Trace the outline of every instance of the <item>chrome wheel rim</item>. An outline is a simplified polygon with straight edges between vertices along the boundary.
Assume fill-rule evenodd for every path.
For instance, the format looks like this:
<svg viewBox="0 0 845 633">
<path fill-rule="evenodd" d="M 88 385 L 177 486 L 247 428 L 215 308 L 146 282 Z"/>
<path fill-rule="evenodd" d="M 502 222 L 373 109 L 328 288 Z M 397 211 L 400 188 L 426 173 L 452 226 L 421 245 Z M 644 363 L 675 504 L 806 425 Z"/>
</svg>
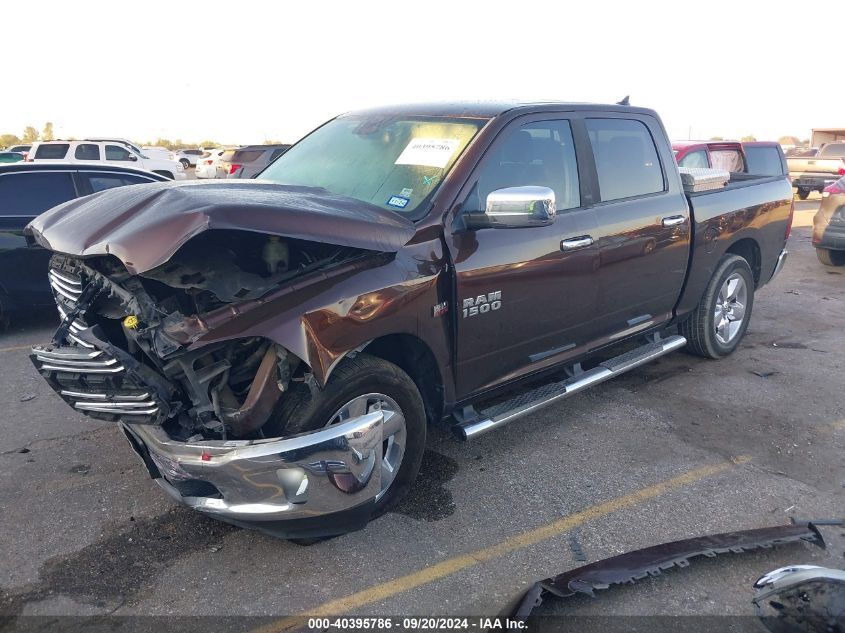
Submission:
<svg viewBox="0 0 845 633">
<path fill-rule="evenodd" d="M 714 329 L 717 340 L 724 345 L 730 344 L 738 335 L 744 321 L 747 303 L 748 292 L 745 280 L 739 273 L 733 273 L 724 281 L 717 298 L 714 313 Z"/>
<path fill-rule="evenodd" d="M 340 408 L 330 419 L 327 426 L 338 423 L 376 411 L 382 411 L 384 418 L 382 430 L 383 442 L 383 456 L 380 477 L 380 490 L 375 500 L 380 499 L 394 481 L 400 469 L 405 450 L 407 434 L 404 414 L 395 400 L 383 394 L 375 393 L 369 393 L 352 399 Z"/>
</svg>

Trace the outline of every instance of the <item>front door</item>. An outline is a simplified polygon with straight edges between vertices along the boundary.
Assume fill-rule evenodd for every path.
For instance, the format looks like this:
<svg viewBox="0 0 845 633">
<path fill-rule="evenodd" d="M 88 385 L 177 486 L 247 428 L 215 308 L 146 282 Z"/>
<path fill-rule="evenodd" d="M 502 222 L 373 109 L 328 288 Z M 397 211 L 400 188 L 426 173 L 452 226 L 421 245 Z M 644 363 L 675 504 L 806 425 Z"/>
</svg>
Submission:
<svg viewBox="0 0 845 633">
<path fill-rule="evenodd" d="M 549 187 L 555 192 L 557 213 L 554 223 L 543 227 L 467 230 L 450 235 L 449 244 L 456 275 L 456 354 L 457 398 L 463 398 L 582 352 L 588 342 L 590 318 L 596 308 L 598 289 L 595 279 L 598 250 L 580 238 L 594 232 L 595 224 L 593 213 L 584 204 L 570 119 L 536 120 L 537 116 L 515 120 L 500 134 L 468 181 L 465 198 L 461 202 L 461 212 L 483 211 L 488 193 L 502 188 L 529 185 Z"/>
</svg>

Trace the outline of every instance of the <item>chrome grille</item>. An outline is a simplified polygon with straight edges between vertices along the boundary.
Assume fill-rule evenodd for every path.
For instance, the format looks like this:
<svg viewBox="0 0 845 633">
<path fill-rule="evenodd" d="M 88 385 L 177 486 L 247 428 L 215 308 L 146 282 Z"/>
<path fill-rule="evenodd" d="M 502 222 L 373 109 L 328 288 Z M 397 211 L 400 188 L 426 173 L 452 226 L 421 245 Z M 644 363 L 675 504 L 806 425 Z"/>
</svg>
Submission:
<svg viewBox="0 0 845 633">
<path fill-rule="evenodd" d="M 94 346 L 80 339 L 77 335 L 88 327 L 81 319 L 75 319 L 69 326 L 68 338 L 79 345 L 86 348 L 93 349 Z M 56 304 L 62 320 L 63 322 L 67 317 L 67 313 L 60 304 Z"/>
<path fill-rule="evenodd" d="M 77 302 L 83 291 L 83 284 L 81 279 L 64 271 L 59 271 L 55 268 L 51 268 L 48 273 L 49 282 L 54 293 L 64 298 L 74 304 Z"/>
<path fill-rule="evenodd" d="M 153 415 L 159 412 L 159 408 L 148 392 L 137 394 L 120 393 L 109 398 L 107 394 L 61 390 L 60 394 L 71 400 L 74 407 L 79 410 L 124 415 Z"/>
<path fill-rule="evenodd" d="M 51 351 L 34 349 L 36 360 L 43 362 L 41 368 L 45 370 L 62 371 L 77 373 L 116 373 L 124 371 L 124 367 L 116 359 L 106 356 L 104 352 L 97 350 L 77 350 L 73 348 L 61 348 Z"/>
<path fill-rule="evenodd" d="M 92 417 L 114 421 L 122 419 L 135 423 L 156 423 L 169 409 L 167 403 L 163 403 L 154 394 L 154 389 L 145 383 L 137 374 L 127 371 L 123 363 L 109 353 L 93 346 L 81 347 L 71 345 L 51 348 L 33 347 L 31 357 L 36 367 L 60 396 L 75 409 Z"/>
</svg>

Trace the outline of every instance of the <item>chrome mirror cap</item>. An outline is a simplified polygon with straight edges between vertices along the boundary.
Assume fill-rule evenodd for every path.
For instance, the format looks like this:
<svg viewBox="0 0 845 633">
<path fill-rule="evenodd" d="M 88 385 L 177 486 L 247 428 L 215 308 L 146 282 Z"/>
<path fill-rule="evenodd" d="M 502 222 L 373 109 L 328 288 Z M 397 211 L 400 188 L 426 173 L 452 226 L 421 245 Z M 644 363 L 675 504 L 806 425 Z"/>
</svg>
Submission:
<svg viewBox="0 0 845 633">
<path fill-rule="evenodd" d="M 556 205 L 555 194 L 551 188 L 540 186 L 520 186 L 499 189 L 492 192 L 487 196 L 485 214 L 490 226 L 496 228 L 514 228 L 538 226 L 545 226 L 554 222 Z"/>
</svg>

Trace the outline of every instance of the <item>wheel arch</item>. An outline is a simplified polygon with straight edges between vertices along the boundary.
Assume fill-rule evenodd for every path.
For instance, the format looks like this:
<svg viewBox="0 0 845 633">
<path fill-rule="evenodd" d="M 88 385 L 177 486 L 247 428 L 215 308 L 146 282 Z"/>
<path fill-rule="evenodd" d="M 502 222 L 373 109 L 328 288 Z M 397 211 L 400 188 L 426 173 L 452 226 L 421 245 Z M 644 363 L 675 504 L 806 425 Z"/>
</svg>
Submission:
<svg viewBox="0 0 845 633">
<path fill-rule="evenodd" d="M 756 288 L 761 285 L 762 256 L 759 243 L 753 238 L 749 237 L 744 237 L 734 242 L 726 249 L 725 254 L 732 254 L 740 256 L 747 261 L 751 269 Z"/>
<path fill-rule="evenodd" d="M 444 409 L 444 384 L 440 369 L 433 352 L 429 346 L 417 336 L 405 333 L 397 333 L 377 337 L 358 350 L 395 364 L 408 374 L 419 390 L 424 404 L 429 423 L 437 422 L 442 418 Z"/>
</svg>

